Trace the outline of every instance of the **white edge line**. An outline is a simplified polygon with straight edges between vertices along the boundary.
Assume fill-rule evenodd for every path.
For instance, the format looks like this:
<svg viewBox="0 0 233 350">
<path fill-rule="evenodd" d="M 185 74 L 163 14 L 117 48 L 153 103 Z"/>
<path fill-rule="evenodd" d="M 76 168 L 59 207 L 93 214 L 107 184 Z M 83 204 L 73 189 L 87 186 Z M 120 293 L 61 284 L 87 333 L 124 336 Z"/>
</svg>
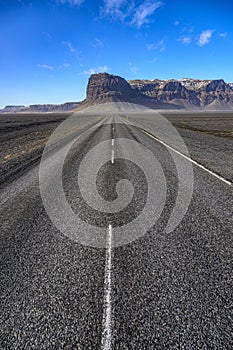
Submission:
<svg viewBox="0 0 233 350">
<path fill-rule="evenodd" d="M 104 350 L 111 350 L 112 346 L 112 332 L 111 328 L 112 324 L 111 316 L 112 312 L 111 301 L 111 291 L 112 283 L 111 279 L 112 271 L 112 225 L 109 225 L 106 242 L 106 259 L 105 268 L 104 291 L 104 304 L 103 323 L 103 327 L 101 345 L 101 349 Z"/>
<path fill-rule="evenodd" d="M 225 183 L 230 186 L 232 186 L 232 183 L 219 175 L 208 169 L 202 165 L 191 158 L 183 154 L 170 146 L 161 140 L 155 137 L 143 129 L 140 129 L 146 134 L 157 141 L 165 146 L 169 149 L 183 157 L 191 162 L 200 168 L 211 174 L 213 176 L 214 176 Z"/>
</svg>

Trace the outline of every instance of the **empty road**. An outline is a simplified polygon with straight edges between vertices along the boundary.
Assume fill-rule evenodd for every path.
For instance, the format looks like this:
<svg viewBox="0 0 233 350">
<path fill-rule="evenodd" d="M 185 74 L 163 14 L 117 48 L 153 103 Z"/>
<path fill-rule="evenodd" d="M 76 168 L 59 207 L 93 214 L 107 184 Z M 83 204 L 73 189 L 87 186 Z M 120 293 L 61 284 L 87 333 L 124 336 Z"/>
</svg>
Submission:
<svg viewBox="0 0 233 350">
<path fill-rule="evenodd" d="M 55 135 L 45 153 L 41 163 L 37 162 L 1 188 L 0 281 L 0 349 L 4 350 L 111 349 L 127 350 L 188 349 L 232 349 L 230 303 L 232 292 L 231 277 L 232 231 L 232 185 L 229 181 L 191 160 L 180 148 L 154 134 L 157 125 L 144 125 L 130 116 L 123 114 L 105 117 L 93 116 L 79 128 L 74 124 L 64 126 L 67 130 L 57 130 L 60 138 Z M 91 178 L 95 180 L 96 189 L 92 188 Z M 67 136 L 68 127 L 73 133 Z"/>
</svg>

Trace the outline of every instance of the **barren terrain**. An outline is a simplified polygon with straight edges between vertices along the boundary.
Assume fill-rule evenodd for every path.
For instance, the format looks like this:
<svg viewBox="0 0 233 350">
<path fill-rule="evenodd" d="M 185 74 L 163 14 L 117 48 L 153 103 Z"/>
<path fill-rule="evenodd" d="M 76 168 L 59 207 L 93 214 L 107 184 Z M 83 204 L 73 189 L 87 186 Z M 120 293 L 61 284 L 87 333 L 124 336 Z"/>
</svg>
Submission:
<svg viewBox="0 0 233 350">
<path fill-rule="evenodd" d="M 208 112 L 210 113 L 190 112 L 167 112 L 162 114 L 176 127 L 183 138 L 188 148 L 192 158 L 231 181 L 233 180 L 233 112 Z M 49 137 L 58 125 L 68 117 L 72 113 L 43 113 L 27 114 L 20 113 L 18 114 L 0 114 L 0 181 L 1 185 L 6 181 L 12 180 L 16 174 L 22 173 L 35 163 L 39 161 L 45 145 Z"/>
</svg>

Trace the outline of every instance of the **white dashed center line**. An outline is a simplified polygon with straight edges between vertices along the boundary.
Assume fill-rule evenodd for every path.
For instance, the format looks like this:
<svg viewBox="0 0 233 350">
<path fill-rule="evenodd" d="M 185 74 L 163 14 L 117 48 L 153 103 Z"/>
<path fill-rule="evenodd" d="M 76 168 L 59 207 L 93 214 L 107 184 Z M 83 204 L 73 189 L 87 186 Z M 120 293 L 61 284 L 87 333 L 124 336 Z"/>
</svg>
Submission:
<svg viewBox="0 0 233 350">
<path fill-rule="evenodd" d="M 109 225 L 108 231 L 106 239 L 106 258 L 105 269 L 104 292 L 104 305 L 103 322 L 103 326 L 101 346 L 102 350 L 110 350 L 112 347 L 112 316 L 111 297 L 111 293 L 112 283 L 111 279 L 112 275 L 112 225 Z"/>
<path fill-rule="evenodd" d="M 111 159 L 111 163 L 114 164 L 114 138 L 112 138 L 112 152 Z"/>
</svg>

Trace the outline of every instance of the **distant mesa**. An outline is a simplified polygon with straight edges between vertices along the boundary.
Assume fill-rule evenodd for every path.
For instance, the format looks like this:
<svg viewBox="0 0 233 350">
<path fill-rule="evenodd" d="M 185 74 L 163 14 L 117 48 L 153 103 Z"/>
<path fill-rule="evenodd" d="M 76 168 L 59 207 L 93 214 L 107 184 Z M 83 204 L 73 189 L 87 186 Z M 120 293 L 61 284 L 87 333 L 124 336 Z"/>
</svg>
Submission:
<svg viewBox="0 0 233 350">
<path fill-rule="evenodd" d="M 23 105 L 7 105 L 9 106 L 5 106 L 4 110 L 0 110 L 2 111 L 7 112 L 14 112 L 19 111 L 25 108 L 27 108 Z"/>
<path fill-rule="evenodd" d="M 60 104 L 38 104 L 27 106 L 6 106 L 4 109 L 0 110 L 1 113 L 20 113 L 18 112 L 25 113 L 37 113 L 58 112 L 67 112 L 72 111 L 80 106 L 80 102 L 66 102 L 68 103 Z"/>
<path fill-rule="evenodd" d="M 161 80 L 157 79 L 151 80 L 144 80 L 140 79 L 127 81 L 123 78 L 119 76 L 106 73 L 98 73 L 90 76 L 87 87 L 85 100 L 81 102 L 68 102 L 60 105 L 48 104 L 24 106 L 6 106 L 1 112 L 11 113 L 20 112 L 65 112 L 81 110 L 85 108 L 111 102 L 116 102 L 136 104 L 154 109 L 185 109 L 208 110 L 233 110 L 233 83 L 226 83 L 223 79 L 213 80 L 202 80 L 187 78 L 179 79 Z"/>
</svg>

